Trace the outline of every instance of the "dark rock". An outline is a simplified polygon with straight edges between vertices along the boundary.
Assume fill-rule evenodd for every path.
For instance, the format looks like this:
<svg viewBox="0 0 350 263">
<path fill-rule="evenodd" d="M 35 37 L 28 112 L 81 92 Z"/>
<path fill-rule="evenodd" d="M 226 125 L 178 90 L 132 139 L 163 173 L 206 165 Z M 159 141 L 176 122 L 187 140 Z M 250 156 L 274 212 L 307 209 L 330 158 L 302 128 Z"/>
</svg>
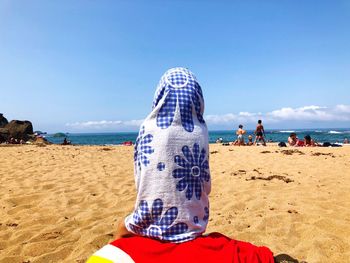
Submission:
<svg viewBox="0 0 350 263">
<path fill-rule="evenodd" d="M 7 141 L 9 136 L 9 132 L 8 129 L 4 128 L 0 128 L 0 143 L 6 142 Z"/>
<path fill-rule="evenodd" d="M 8 120 L 4 117 L 2 113 L 0 113 L 0 128 L 4 128 L 8 123 Z"/>
<path fill-rule="evenodd" d="M 12 121 L 5 126 L 9 133 L 9 137 L 12 137 L 16 139 L 20 139 L 27 140 L 32 137 L 33 133 L 33 127 L 31 122 L 29 121 L 12 120 Z"/>
</svg>

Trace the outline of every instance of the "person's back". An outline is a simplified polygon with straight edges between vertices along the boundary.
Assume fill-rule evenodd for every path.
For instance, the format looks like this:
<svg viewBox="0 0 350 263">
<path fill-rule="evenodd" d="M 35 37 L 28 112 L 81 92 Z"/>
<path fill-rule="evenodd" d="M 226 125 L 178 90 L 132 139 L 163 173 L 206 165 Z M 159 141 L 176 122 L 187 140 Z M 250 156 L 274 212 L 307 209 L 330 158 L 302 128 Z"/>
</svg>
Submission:
<svg viewBox="0 0 350 263">
<path fill-rule="evenodd" d="M 204 234 L 209 218 L 209 195 L 211 188 L 209 161 L 208 131 L 203 117 L 204 101 L 201 89 L 192 73 L 183 68 L 176 68 L 168 71 L 163 76 L 157 90 L 151 114 L 145 120 L 142 125 L 135 145 L 134 160 L 135 178 L 137 197 L 134 211 L 121 222 L 118 229 L 117 240 L 102 248 L 89 258 L 88 263 L 110 261 L 139 263 L 146 262 L 233 262 L 268 263 L 284 262 L 287 257 L 281 257 L 275 262 L 272 253 L 267 247 L 258 247 L 246 242 L 234 240 L 218 233 Z"/>
<path fill-rule="evenodd" d="M 263 125 L 261 123 L 257 125 L 256 128 L 256 133 L 263 133 L 264 129 Z"/>
<path fill-rule="evenodd" d="M 262 124 L 262 121 L 260 120 L 258 120 L 258 123 L 256 127 L 255 133 L 256 135 L 254 143 L 255 144 L 259 141 L 263 141 L 263 145 L 266 145 L 266 142 L 264 138 L 265 133 L 264 128 Z"/>
<path fill-rule="evenodd" d="M 121 229 L 122 234 L 131 234 L 145 236 L 163 241 L 182 242 L 193 239 L 202 234 L 206 228 L 209 216 L 209 201 L 208 197 L 211 187 L 208 157 L 208 134 L 207 127 L 203 118 L 204 101 L 201 89 L 194 75 L 189 71 L 183 68 L 175 68 L 166 72 L 161 79 L 155 95 L 152 111 L 142 124 L 135 146 L 134 162 L 137 193 L 137 199 L 134 212 L 125 218 L 125 229 Z"/>
</svg>

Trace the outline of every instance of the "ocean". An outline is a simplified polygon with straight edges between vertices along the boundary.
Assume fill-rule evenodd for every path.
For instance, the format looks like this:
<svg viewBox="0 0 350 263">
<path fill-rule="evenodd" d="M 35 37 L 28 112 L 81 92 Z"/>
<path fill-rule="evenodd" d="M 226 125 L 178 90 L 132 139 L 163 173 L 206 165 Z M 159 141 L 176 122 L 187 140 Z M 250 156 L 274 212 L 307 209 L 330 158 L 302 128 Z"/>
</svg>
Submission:
<svg viewBox="0 0 350 263">
<path fill-rule="evenodd" d="M 278 142 L 282 141 L 286 142 L 288 137 L 291 132 L 296 132 L 299 139 L 308 134 L 317 142 L 332 142 L 330 143 L 342 142 L 346 138 L 350 139 L 350 128 L 347 129 L 326 129 L 304 130 L 300 129 L 294 130 L 266 130 L 266 139 L 274 142 Z M 73 144 L 82 145 L 119 145 L 126 141 L 130 141 L 135 142 L 138 132 L 117 132 L 115 133 L 67 133 L 66 136 Z M 233 142 L 236 138 L 235 131 L 229 131 L 209 131 L 209 139 L 210 143 L 214 143 L 218 138 L 222 138 L 224 142 Z M 56 137 L 52 134 L 48 134 L 44 136 L 51 142 L 57 144 L 62 143 L 64 137 Z M 249 134 L 254 135 L 254 131 L 248 130 L 245 136 L 246 141 Z"/>
</svg>

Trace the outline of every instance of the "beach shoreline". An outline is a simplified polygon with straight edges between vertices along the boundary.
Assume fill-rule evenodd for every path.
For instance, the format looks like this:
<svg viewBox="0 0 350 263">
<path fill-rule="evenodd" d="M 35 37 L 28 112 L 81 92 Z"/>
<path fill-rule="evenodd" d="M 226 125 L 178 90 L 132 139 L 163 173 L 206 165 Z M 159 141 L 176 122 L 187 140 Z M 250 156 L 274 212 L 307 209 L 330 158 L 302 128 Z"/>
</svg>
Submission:
<svg viewBox="0 0 350 263">
<path fill-rule="evenodd" d="M 350 257 L 350 213 L 348 208 L 350 204 L 349 190 L 350 186 L 350 147 L 331 148 L 317 147 L 280 148 L 271 143 L 266 147 L 239 147 L 210 144 L 210 164 L 212 180 L 212 191 L 210 195 L 210 217 L 207 232 L 220 232 L 235 239 L 269 247 L 275 253 L 287 253 L 300 260 L 311 262 L 341 262 Z M 0 203 L 0 262 L 84 262 L 95 250 L 112 241 L 118 220 L 133 210 L 135 199 L 133 167 L 133 147 L 121 146 L 68 146 L 50 145 L 42 147 L 31 145 L 18 145 L 7 147 L 0 146 L 0 180 L 2 192 Z"/>
</svg>

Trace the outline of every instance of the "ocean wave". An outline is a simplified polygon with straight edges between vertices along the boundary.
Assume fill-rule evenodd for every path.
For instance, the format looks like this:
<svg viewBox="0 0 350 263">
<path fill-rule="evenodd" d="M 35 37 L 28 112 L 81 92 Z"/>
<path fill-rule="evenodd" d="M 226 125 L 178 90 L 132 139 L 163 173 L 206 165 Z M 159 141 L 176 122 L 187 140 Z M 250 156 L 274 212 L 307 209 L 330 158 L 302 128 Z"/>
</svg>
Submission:
<svg viewBox="0 0 350 263">
<path fill-rule="evenodd" d="M 278 132 L 282 133 L 291 133 L 296 131 L 293 130 L 283 130 Z"/>
<path fill-rule="evenodd" d="M 344 132 L 334 131 L 332 130 L 327 133 L 331 134 L 341 134 Z"/>
</svg>

